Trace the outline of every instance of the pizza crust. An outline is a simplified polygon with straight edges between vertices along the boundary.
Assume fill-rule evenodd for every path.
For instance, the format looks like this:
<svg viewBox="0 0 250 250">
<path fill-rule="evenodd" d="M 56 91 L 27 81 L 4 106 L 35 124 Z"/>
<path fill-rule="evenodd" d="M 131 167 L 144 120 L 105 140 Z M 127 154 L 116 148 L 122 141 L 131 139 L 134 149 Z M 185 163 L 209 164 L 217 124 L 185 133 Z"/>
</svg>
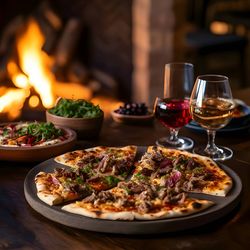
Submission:
<svg viewBox="0 0 250 250">
<path fill-rule="evenodd" d="M 152 212 L 144 213 L 144 214 L 137 212 L 133 212 L 135 219 L 140 220 L 155 220 L 162 219 L 179 217 L 186 216 L 202 211 L 214 205 L 214 202 L 207 200 L 205 200 L 187 199 L 184 203 L 184 204 L 173 206 L 173 209 L 165 208 L 164 205 L 160 211 L 154 213 Z"/>
<path fill-rule="evenodd" d="M 49 184 L 47 180 L 52 174 L 50 173 L 40 172 L 36 175 L 35 180 L 35 181 L 37 192 L 37 194 L 38 198 L 47 204 L 51 206 L 60 204 L 63 202 L 75 200 L 79 198 L 81 198 L 76 194 L 75 194 L 68 192 L 64 193 L 63 187 L 59 184 L 57 188 L 51 188 L 50 183 Z"/>
<path fill-rule="evenodd" d="M 72 203 L 74 204 L 69 204 L 62 207 L 62 210 L 72 213 L 82 215 L 88 217 L 101 219 L 116 220 L 133 220 L 134 218 L 134 216 L 132 212 L 130 211 L 125 211 L 113 212 L 105 210 L 100 210 L 93 207 L 89 204 L 86 204 L 86 208 L 77 205 L 77 203 Z"/>
<path fill-rule="evenodd" d="M 159 210 L 161 211 L 153 212 L 141 213 L 135 210 L 136 208 L 130 211 L 115 211 L 117 206 L 113 206 L 102 204 L 99 206 L 95 206 L 90 203 L 79 202 L 69 204 L 62 207 L 62 210 L 72 213 L 82 215 L 88 217 L 101 219 L 116 220 L 154 220 L 170 218 L 185 216 L 202 211 L 215 204 L 211 201 L 205 200 L 187 199 L 184 204 L 178 205 L 173 206 L 171 209 L 163 205 Z M 119 209 L 122 210 L 122 208 Z"/>
<path fill-rule="evenodd" d="M 57 205 L 63 202 L 65 200 L 60 196 L 55 194 L 51 194 L 41 191 L 39 192 L 37 192 L 37 194 L 38 198 L 47 204 L 51 206 L 53 205 Z"/>
</svg>

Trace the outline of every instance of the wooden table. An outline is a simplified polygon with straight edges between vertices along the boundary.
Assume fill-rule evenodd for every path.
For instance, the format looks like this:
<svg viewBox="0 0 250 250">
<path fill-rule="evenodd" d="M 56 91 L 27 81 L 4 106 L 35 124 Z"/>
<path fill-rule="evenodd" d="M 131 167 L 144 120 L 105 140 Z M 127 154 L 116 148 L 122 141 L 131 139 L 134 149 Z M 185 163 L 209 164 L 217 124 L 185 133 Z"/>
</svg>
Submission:
<svg viewBox="0 0 250 250">
<path fill-rule="evenodd" d="M 24 178 L 28 172 L 35 164 L 14 163 L 0 162 L 0 249 L 105 249 L 188 249 L 249 249 L 250 233 L 250 200 L 249 196 L 250 186 L 250 133 L 247 134 L 236 134 L 218 135 L 216 139 L 217 144 L 230 146 L 234 151 L 234 158 L 224 163 L 229 166 L 239 175 L 243 183 L 243 193 L 241 203 L 235 210 L 225 217 L 214 223 L 198 228 L 186 231 L 172 233 L 142 236 L 129 236 L 98 233 L 74 229 L 58 224 L 47 219 L 32 209 L 27 203 L 24 196 L 23 187 Z M 158 137 L 163 136 L 168 132 L 156 122 L 150 126 L 140 126 L 122 125 L 115 123 L 110 119 L 106 119 L 99 140 L 90 142 L 79 141 L 76 147 L 88 147 L 94 145 L 126 145 L 130 144 L 143 145 L 152 145 Z M 205 144 L 207 139 L 205 133 L 194 132 L 183 127 L 181 134 L 193 138 L 196 144 Z M 249 95 L 245 95 L 247 100 Z"/>
</svg>

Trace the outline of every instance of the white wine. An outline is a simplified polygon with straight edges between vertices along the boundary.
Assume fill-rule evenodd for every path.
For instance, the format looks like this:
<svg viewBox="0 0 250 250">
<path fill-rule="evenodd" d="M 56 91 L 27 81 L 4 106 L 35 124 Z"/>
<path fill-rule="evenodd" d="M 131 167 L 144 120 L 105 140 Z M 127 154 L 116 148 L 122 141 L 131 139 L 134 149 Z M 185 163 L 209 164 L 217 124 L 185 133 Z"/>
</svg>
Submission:
<svg viewBox="0 0 250 250">
<path fill-rule="evenodd" d="M 231 119 L 233 113 L 234 105 L 233 101 L 231 100 L 220 98 L 209 98 L 202 100 L 202 104 L 197 105 L 197 100 L 192 100 L 191 107 L 190 105 L 191 110 L 192 118 L 204 128 L 207 129 L 214 129 L 216 130 L 222 128 L 228 124 Z"/>
</svg>

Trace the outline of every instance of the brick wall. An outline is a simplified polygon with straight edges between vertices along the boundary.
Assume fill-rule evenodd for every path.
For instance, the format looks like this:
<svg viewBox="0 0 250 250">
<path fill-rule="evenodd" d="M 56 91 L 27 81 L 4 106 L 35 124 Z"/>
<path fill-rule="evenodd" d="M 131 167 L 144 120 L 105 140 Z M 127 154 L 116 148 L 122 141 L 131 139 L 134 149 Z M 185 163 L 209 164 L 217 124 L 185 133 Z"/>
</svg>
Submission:
<svg viewBox="0 0 250 250">
<path fill-rule="evenodd" d="M 132 86 L 133 96 L 133 100 L 145 102 L 152 105 L 156 96 L 161 96 L 163 93 L 163 84 L 164 64 L 173 61 L 174 45 L 174 29 L 175 25 L 174 8 L 174 0 L 134 0 L 132 8 L 132 34 L 133 56 L 133 77 L 132 75 L 133 82 Z"/>
</svg>

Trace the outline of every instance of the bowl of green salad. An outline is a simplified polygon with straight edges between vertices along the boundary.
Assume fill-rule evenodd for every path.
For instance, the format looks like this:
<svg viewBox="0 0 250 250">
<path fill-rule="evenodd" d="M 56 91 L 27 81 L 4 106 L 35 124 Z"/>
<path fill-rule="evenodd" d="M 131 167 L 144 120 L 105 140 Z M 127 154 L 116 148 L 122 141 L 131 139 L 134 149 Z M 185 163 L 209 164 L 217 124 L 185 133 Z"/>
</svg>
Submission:
<svg viewBox="0 0 250 250">
<path fill-rule="evenodd" d="M 70 128 L 76 131 L 78 139 L 89 139 L 98 137 L 102 126 L 104 114 L 99 105 L 95 105 L 92 103 L 83 99 L 73 99 L 59 98 L 54 107 L 46 111 L 46 118 L 47 122 L 51 122 L 58 126 L 62 126 Z"/>
</svg>

